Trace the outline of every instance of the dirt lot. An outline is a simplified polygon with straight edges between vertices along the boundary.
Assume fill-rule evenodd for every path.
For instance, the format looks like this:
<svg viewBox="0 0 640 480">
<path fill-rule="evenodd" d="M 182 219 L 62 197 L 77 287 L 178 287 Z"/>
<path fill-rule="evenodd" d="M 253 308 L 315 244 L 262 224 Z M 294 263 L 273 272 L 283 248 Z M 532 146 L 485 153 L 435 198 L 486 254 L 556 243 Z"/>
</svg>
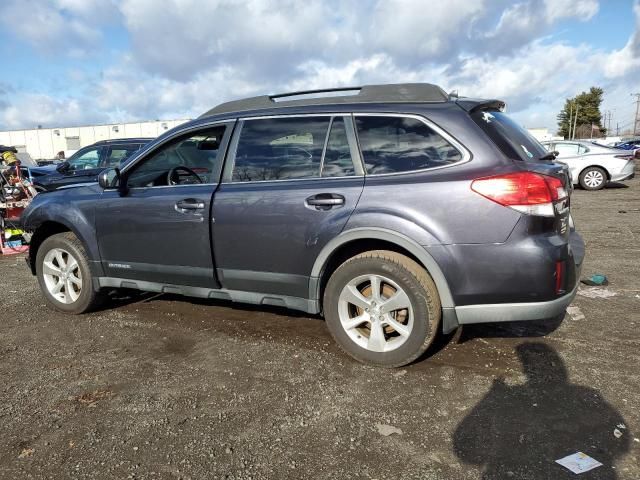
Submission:
<svg viewBox="0 0 640 480">
<path fill-rule="evenodd" d="M 0 478 L 255 478 L 371 478 L 386 479 L 569 478 L 576 477 L 553 461 L 576 451 L 585 452 L 605 464 L 579 478 L 640 479 L 640 235 L 640 179 L 597 192 L 576 191 L 573 198 L 574 218 L 588 245 L 584 274 L 606 273 L 611 283 L 607 288 L 583 289 L 565 318 L 550 322 L 466 327 L 458 343 L 442 337 L 423 360 L 401 370 L 386 370 L 359 365 L 337 350 L 320 318 L 309 318 L 282 310 L 270 310 L 166 296 L 124 295 L 108 309 L 82 317 L 69 317 L 47 310 L 22 257 L 0 257 Z"/>
</svg>

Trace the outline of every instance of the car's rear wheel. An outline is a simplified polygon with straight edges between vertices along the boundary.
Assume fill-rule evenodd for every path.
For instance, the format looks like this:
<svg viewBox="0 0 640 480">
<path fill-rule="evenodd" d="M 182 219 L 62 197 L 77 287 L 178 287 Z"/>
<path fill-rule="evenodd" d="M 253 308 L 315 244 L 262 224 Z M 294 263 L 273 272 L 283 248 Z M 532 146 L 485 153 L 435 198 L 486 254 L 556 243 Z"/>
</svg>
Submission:
<svg viewBox="0 0 640 480">
<path fill-rule="evenodd" d="M 66 313 L 79 314 L 89 311 L 97 306 L 102 298 L 100 294 L 93 289 L 92 280 L 87 254 L 81 243 L 73 233 L 67 232 L 54 235 L 46 239 L 39 247 L 36 257 L 36 273 L 40 287 L 48 304 L 55 309 Z"/>
<path fill-rule="evenodd" d="M 580 184 L 584 189 L 589 190 L 597 190 L 602 189 L 605 185 L 607 181 L 607 177 L 606 172 L 602 169 L 598 167 L 589 167 L 582 171 L 579 178 Z"/>
<path fill-rule="evenodd" d="M 392 251 L 370 251 L 356 256 L 346 261 L 333 273 L 326 286 L 323 303 L 326 321 L 331 334 L 344 351 L 359 361 L 387 367 L 397 367 L 410 363 L 423 354 L 435 338 L 441 316 L 441 305 L 435 284 L 424 268 L 408 257 Z"/>
</svg>

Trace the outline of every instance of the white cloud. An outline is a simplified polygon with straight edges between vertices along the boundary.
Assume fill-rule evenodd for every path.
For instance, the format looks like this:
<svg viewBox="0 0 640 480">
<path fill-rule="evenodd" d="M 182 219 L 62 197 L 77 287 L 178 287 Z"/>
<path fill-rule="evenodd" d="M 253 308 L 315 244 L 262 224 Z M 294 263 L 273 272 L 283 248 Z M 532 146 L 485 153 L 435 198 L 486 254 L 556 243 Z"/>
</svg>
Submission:
<svg viewBox="0 0 640 480">
<path fill-rule="evenodd" d="M 106 118 L 95 110 L 88 108 L 85 100 L 73 99 L 54 98 L 48 95 L 38 94 L 22 94 L 18 95 L 12 95 L 12 104 L 0 109 L 0 124 L 9 129 L 30 128 L 35 128 L 39 125 L 47 126 L 66 125 L 78 125 L 90 122 L 102 121 Z"/>
<path fill-rule="evenodd" d="M 636 31 L 625 46 L 609 52 L 590 45 L 573 45 L 559 42 L 549 35 L 557 23 L 569 19 L 584 21 L 593 18 L 600 8 L 596 0 L 523 0 L 515 4 L 498 1 L 475 1 L 366 0 L 346 3 L 333 0 L 309 0 L 302 4 L 294 0 L 168 0 L 161 2 L 153 0 L 31 0 L 42 6 L 34 25 L 23 31 L 13 27 L 13 35 L 47 52 L 54 48 L 91 50 L 104 41 L 102 25 L 118 21 L 128 32 L 131 48 L 99 76 L 74 70 L 67 75 L 77 86 L 73 98 L 61 99 L 52 91 L 42 94 L 0 95 L 0 124 L 7 126 L 60 125 L 81 122 L 196 116 L 220 102 L 239 97 L 292 90 L 373 83 L 433 82 L 466 95 L 502 98 L 523 123 L 555 127 L 555 115 L 566 97 L 595 85 L 623 92 L 640 70 L 640 7 L 635 3 Z M 16 0 L 5 0 L 0 11 L 8 9 L 29 10 Z"/>
</svg>

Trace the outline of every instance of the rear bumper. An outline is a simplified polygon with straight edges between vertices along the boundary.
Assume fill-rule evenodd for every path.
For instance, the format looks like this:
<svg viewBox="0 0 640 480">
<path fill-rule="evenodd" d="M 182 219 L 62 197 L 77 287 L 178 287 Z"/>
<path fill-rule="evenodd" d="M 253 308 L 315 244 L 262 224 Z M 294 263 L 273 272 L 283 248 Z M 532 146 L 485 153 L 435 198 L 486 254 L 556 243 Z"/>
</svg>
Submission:
<svg viewBox="0 0 640 480">
<path fill-rule="evenodd" d="M 549 301 L 518 303 L 479 304 L 458 306 L 454 308 L 456 321 L 459 325 L 470 324 L 517 321 L 540 320 L 554 318 L 564 313 L 567 307 L 573 300 L 578 290 L 580 274 L 585 252 L 585 246 L 582 237 L 573 230 L 570 235 L 569 247 L 571 260 L 575 267 L 574 270 L 572 290 L 567 294 Z M 445 330 L 450 330 L 450 326 Z"/>
<path fill-rule="evenodd" d="M 616 174 L 611 174 L 611 181 L 622 181 L 634 178 L 635 174 L 635 161 L 631 159 L 620 172 Z"/>
<path fill-rule="evenodd" d="M 535 320 L 548 319 L 556 317 L 564 313 L 566 309 L 573 300 L 578 290 L 578 284 L 576 284 L 573 290 L 569 293 L 552 301 L 542 302 L 497 304 L 477 305 L 460 306 L 455 308 L 458 324 L 462 325 L 467 324 L 502 322 Z"/>
</svg>

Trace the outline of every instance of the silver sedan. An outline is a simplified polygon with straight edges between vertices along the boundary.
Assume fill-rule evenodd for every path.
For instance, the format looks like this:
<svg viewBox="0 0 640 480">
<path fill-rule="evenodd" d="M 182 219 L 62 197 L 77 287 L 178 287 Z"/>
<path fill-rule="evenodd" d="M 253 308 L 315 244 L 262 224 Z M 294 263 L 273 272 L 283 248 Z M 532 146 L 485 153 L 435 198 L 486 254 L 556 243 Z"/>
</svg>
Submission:
<svg viewBox="0 0 640 480">
<path fill-rule="evenodd" d="M 634 152 L 600 145 L 587 141 L 551 141 L 542 143 L 548 150 L 558 152 L 555 162 L 564 163 L 569 167 L 574 185 L 580 184 L 585 190 L 598 190 L 602 188 L 609 182 L 621 181 L 633 178 L 635 170 Z"/>
</svg>

